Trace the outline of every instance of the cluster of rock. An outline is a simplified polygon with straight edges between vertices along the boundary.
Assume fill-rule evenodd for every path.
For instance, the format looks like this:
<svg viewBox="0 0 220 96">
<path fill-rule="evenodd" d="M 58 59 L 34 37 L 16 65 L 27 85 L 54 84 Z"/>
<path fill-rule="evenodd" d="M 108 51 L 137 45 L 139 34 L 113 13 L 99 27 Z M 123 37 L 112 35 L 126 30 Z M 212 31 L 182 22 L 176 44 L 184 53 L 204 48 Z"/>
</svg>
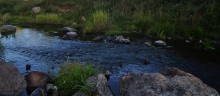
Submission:
<svg viewBox="0 0 220 96">
<path fill-rule="evenodd" d="M 214 89 L 210 87 L 205 84 L 198 78 L 190 74 L 180 70 L 176 68 L 170 68 L 166 70 L 161 72 L 162 73 L 131 73 L 126 75 L 122 77 L 120 83 L 120 87 L 121 95 L 124 96 L 219 96 L 218 92 Z"/>
<path fill-rule="evenodd" d="M 76 32 L 77 30 L 73 28 L 69 27 L 65 27 L 60 30 L 60 34 L 58 35 L 63 35 L 63 39 L 65 39 L 72 40 L 77 38 L 78 34 Z"/>
<path fill-rule="evenodd" d="M 218 92 L 214 89 L 210 87 L 205 84 L 198 78 L 189 73 L 180 70 L 176 68 L 169 68 L 159 73 L 131 73 L 127 74 L 120 79 L 120 91 L 122 96 L 219 96 Z M 17 68 L 3 61 L 0 61 L 0 95 L 13 96 L 18 96 L 22 94 L 26 88 L 31 92 L 29 96 L 58 96 L 57 87 L 52 84 L 48 84 L 49 76 L 46 74 L 41 72 L 35 71 L 30 72 L 25 78 L 18 72 Z M 114 96 L 109 88 L 107 79 L 104 74 L 99 74 L 96 76 L 92 76 L 87 79 L 87 84 L 95 86 L 93 94 L 95 96 Z M 76 92 L 73 96 L 88 96 L 85 94 L 80 92 Z M 109 71 L 105 73 L 109 75 Z"/>
<path fill-rule="evenodd" d="M 52 84 L 48 83 L 50 78 L 48 75 L 48 74 L 41 72 L 37 71 L 33 71 L 29 73 L 25 78 L 25 79 L 27 83 L 27 91 L 31 93 L 29 93 L 30 95 L 31 96 L 58 96 L 57 87 Z"/>
<path fill-rule="evenodd" d="M 126 38 L 122 36 L 98 36 L 94 38 L 93 41 L 98 42 L 104 42 L 102 41 L 107 42 L 111 42 L 121 44 L 130 44 L 131 42 L 129 38 Z"/>
</svg>

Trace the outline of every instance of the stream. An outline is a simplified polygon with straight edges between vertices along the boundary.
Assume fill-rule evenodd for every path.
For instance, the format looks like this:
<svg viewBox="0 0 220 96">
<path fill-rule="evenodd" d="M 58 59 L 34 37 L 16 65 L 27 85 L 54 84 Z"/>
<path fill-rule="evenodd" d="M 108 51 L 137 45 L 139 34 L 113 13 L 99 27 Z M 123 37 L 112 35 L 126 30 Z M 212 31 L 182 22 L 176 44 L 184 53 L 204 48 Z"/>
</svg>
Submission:
<svg viewBox="0 0 220 96">
<path fill-rule="evenodd" d="M 144 45 L 144 42 L 139 41 L 135 41 L 130 44 L 101 43 L 97 43 L 89 41 L 71 40 L 63 40 L 58 37 L 54 36 L 47 36 L 41 31 L 35 29 L 27 28 L 22 28 L 17 30 L 16 34 L 7 37 L 3 37 L 0 39 L 1 51 L 0 57 L 6 61 L 11 63 L 15 65 L 21 73 L 25 73 L 25 65 L 30 64 L 34 70 L 37 70 L 45 72 L 51 72 L 55 74 L 61 65 L 67 61 L 78 61 L 84 63 L 88 62 L 93 64 L 101 69 L 110 70 L 113 74 L 109 80 L 109 85 L 115 96 L 119 96 L 119 78 L 125 74 L 131 72 L 156 72 L 167 67 L 176 67 L 187 72 L 191 73 L 199 78 L 208 85 L 214 88 L 220 93 L 220 65 L 212 62 L 201 62 L 200 60 L 192 58 L 186 58 L 179 54 L 174 50 L 168 50 L 164 48 L 156 47 L 152 46 Z M 147 58 L 150 62 L 150 64 L 145 65 L 143 61 Z"/>
</svg>

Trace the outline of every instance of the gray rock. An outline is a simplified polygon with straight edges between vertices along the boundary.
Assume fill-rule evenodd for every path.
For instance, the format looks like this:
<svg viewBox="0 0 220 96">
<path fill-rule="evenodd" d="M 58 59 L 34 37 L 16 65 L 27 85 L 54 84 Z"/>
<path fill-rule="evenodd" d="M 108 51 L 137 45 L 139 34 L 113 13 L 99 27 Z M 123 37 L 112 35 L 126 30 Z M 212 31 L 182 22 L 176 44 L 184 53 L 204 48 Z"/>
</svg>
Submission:
<svg viewBox="0 0 220 96">
<path fill-rule="evenodd" d="M 19 72 L 16 67 L 3 61 L 0 61 L 0 94 L 8 96 L 17 96 L 22 94 L 20 93 L 23 93 L 26 87 L 26 82 L 23 76 Z"/>
<path fill-rule="evenodd" d="M 208 86 L 201 81 L 201 80 L 189 73 L 187 73 L 176 68 L 171 68 L 164 71 L 162 71 L 162 74 L 158 73 L 131 73 L 126 75 L 121 78 L 120 83 L 120 87 L 121 95 L 124 96 L 219 96 L 219 95 L 216 90 Z"/>
<path fill-rule="evenodd" d="M 84 93 L 78 92 L 73 95 L 71 96 L 89 96 Z"/>
<path fill-rule="evenodd" d="M 125 38 L 122 36 L 117 36 L 115 40 L 114 41 L 114 42 L 122 44 L 130 44 L 131 43 L 130 39 L 126 38 Z"/>
<path fill-rule="evenodd" d="M 152 42 L 148 41 L 143 44 L 150 46 L 152 45 Z"/>
<path fill-rule="evenodd" d="M 33 71 L 31 72 L 27 75 L 25 79 L 26 79 L 27 83 L 27 89 L 31 91 L 35 90 L 37 88 L 42 88 L 46 87 L 47 82 L 48 84 L 49 78 L 48 74 L 41 72 L 37 71 Z"/>
<path fill-rule="evenodd" d="M 4 25 L 0 27 L 0 32 L 3 36 L 4 35 L 10 34 L 16 32 L 16 27 L 11 25 Z"/>
<path fill-rule="evenodd" d="M 94 38 L 93 37 L 93 41 L 98 42 L 104 40 L 106 38 L 103 36 L 98 36 Z"/>
<path fill-rule="evenodd" d="M 47 96 L 45 90 L 42 88 L 38 88 L 34 90 L 30 95 L 31 96 Z"/>
<path fill-rule="evenodd" d="M 76 32 L 67 32 L 65 36 L 65 39 L 74 39 L 78 36 Z"/>
<path fill-rule="evenodd" d="M 41 12 L 41 7 L 33 7 L 32 9 L 32 13 L 35 13 L 36 14 Z"/>
<path fill-rule="evenodd" d="M 161 40 L 158 40 L 154 42 L 154 45 L 159 46 L 166 46 L 166 42 L 165 42 Z"/>
<path fill-rule="evenodd" d="M 104 74 L 98 74 L 97 76 L 93 76 L 89 78 L 88 77 L 87 84 L 94 85 L 95 85 L 96 88 L 94 90 L 96 91 L 94 96 L 113 96 L 113 95 L 108 86 L 108 82 Z"/>
<path fill-rule="evenodd" d="M 77 30 L 73 28 L 69 27 L 63 27 L 60 31 L 65 33 L 70 32 L 76 32 Z"/>
</svg>

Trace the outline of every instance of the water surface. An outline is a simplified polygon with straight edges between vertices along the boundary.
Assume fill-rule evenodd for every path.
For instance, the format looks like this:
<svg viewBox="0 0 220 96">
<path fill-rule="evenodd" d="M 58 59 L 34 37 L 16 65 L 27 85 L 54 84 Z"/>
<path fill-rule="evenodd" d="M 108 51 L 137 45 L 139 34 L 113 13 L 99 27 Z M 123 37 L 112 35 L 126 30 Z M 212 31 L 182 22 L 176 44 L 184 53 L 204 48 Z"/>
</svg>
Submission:
<svg viewBox="0 0 220 96">
<path fill-rule="evenodd" d="M 18 68 L 21 73 L 25 72 L 25 64 L 31 64 L 33 69 L 45 72 L 51 71 L 56 72 L 59 66 L 68 60 L 71 61 L 88 62 L 93 64 L 102 69 L 110 70 L 113 74 L 110 79 L 109 83 L 112 90 L 116 96 L 119 95 L 118 86 L 119 88 L 119 78 L 125 74 L 129 72 L 157 72 L 162 69 L 166 67 L 176 67 L 191 73 L 196 76 L 202 79 L 205 83 L 219 91 L 220 87 L 220 75 L 217 73 L 220 73 L 220 68 L 219 64 L 212 63 L 211 61 L 203 63 L 198 60 L 191 58 L 185 58 L 180 55 L 174 51 L 152 46 L 148 46 L 143 44 L 145 42 L 140 42 L 136 41 L 129 45 L 125 44 L 103 43 L 97 43 L 88 41 L 72 40 L 63 40 L 57 37 L 53 36 L 46 36 L 40 31 L 34 29 L 24 28 L 17 31 L 14 36 L 3 37 L 1 40 L 2 50 L 1 58 L 5 60 L 14 64 Z M 146 65 L 143 63 L 146 58 L 150 60 L 150 64 Z"/>
</svg>

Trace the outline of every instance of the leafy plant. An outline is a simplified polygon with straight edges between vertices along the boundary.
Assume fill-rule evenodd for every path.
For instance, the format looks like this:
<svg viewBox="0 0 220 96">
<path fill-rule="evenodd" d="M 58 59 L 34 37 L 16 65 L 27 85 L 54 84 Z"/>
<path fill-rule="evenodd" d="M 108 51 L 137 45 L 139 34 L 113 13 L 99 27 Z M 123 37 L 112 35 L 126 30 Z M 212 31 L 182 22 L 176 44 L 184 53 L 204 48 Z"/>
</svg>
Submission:
<svg viewBox="0 0 220 96">
<path fill-rule="evenodd" d="M 90 94 L 93 87 L 92 85 L 88 85 L 86 82 L 87 78 L 96 74 L 97 70 L 90 65 L 91 64 L 82 65 L 77 62 L 71 63 L 67 62 L 67 63 L 60 67 L 59 73 L 58 71 L 59 76 L 56 82 L 57 85 L 59 90 L 60 94 L 62 94 L 62 96 L 70 96 L 75 93 L 79 91 L 81 91 Z"/>
</svg>

